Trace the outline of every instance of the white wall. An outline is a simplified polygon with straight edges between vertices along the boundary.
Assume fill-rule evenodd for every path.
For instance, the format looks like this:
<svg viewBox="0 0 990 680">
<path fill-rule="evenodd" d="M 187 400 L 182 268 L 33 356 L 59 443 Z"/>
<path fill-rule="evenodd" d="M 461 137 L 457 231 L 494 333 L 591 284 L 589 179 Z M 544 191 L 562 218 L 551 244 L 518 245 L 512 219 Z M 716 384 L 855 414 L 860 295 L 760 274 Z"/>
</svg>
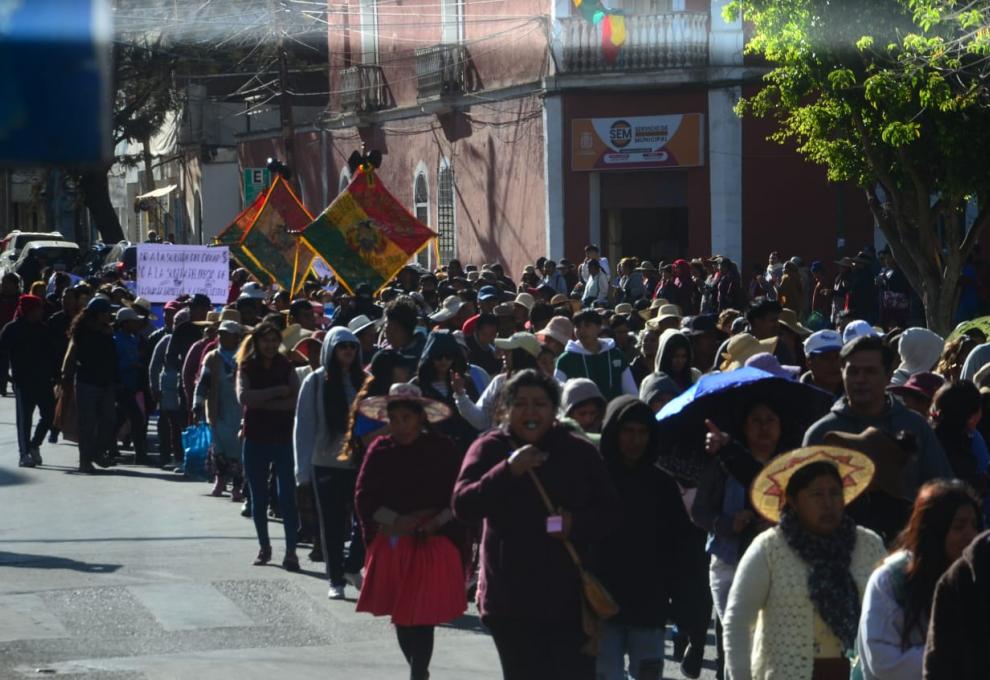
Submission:
<svg viewBox="0 0 990 680">
<path fill-rule="evenodd" d="M 217 163 L 213 162 L 201 164 L 202 178 L 201 182 L 202 210 L 202 242 L 206 244 L 223 229 L 230 224 L 240 211 L 240 174 L 236 162 Z M 201 225 L 194 225 L 194 229 L 198 231 Z"/>
</svg>

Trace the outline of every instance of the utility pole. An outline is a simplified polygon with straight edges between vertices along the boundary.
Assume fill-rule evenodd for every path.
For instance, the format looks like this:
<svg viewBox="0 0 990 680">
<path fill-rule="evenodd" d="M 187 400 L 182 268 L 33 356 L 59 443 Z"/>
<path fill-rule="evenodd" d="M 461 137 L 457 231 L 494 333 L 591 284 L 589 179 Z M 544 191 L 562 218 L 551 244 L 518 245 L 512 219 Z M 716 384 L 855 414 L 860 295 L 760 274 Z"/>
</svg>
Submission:
<svg viewBox="0 0 990 680">
<path fill-rule="evenodd" d="M 276 33 L 276 48 L 278 52 L 279 70 L 280 112 L 280 121 L 284 155 L 284 163 L 291 170 L 293 179 L 290 183 L 298 193 L 298 186 L 297 182 L 298 170 L 295 165 L 294 142 L 294 129 L 291 96 L 289 92 L 289 80 L 288 57 L 285 47 L 284 30 L 282 15 L 284 8 L 282 0 L 270 0 L 274 15 L 274 25 Z"/>
</svg>

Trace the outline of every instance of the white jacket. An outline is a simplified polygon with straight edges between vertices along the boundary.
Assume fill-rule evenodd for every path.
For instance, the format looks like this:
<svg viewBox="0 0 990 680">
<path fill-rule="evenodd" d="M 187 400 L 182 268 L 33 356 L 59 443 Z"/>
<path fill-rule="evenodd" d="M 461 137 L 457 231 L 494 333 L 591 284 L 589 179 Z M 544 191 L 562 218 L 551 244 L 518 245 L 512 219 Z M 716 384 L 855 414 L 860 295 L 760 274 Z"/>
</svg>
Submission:
<svg viewBox="0 0 990 680">
<path fill-rule="evenodd" d="M 923 673 L 923 664 L 927 630 L 916 627 L 909 636 L 910 647 L 902 649 L 901 638 L 904 622 L 904 611 L 897 601 L 895 582 L 904 578 L 903 573 L 906 561 L 910 559 L 909 553 L 902 551 L 890 556 L 871 576 L 865 590 L 857 642 L 857 648 L 861 657 L 864 680 L 921 680 Z M 927 617 L 922 616 L 923 621 L 927 624 Z"/>
<path fill-rule="evenodd" d="M 807 583 L 809 567 L 787 543 L 778 526 L 761 533 L 748 548 L 739 565 L 730 592 L 723 628 L 723 636 L 726 664 L 726 677 L 731 680 L 810 680 L 813 674 L 814 656 L 814 606 L 810 598 Z M 875 567 L 883 560 L 886 554 L 882 540 L 873 531 L 857 526 L 856 544 L 853 550 L 850 571 L 861 592 Z"/>
</svg>

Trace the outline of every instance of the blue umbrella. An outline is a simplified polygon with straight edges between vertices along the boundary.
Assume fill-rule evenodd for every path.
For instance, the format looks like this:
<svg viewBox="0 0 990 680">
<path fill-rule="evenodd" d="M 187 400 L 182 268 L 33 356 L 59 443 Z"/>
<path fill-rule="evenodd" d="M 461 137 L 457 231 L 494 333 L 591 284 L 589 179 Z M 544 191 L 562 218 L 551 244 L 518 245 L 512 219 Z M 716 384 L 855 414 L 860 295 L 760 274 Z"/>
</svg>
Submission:
<svg viewBox="0 0 990 680">
<path fill-rule="evenodd" d="M 710 458 L 704 450 L 704 438 L 707 431 L 704 420 L 711 419 L 723 430 L 734 432 L 746 407 L 754 403 L 765 403 L 777 413 L 785 429 L 796 435 L 802 435 L 809 426 L 826 414 L 834 402 L 834 396 L 815 387 L 780 377 L 753 367 L 744 367 L 737 370 L 706 375 L 685 392 L 666 404 L 656 416 L 658 422 L 659 466 L 686 482 L 696 482 L 701 470 Z"/>
</svg>

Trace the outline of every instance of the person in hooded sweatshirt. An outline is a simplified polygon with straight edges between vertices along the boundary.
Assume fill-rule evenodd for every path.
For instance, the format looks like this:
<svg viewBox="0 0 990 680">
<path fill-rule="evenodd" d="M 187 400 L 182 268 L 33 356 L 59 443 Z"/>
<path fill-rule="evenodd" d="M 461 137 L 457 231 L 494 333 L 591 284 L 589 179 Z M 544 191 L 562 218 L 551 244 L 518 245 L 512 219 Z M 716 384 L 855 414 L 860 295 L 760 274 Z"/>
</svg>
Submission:
<svg viewBox="0 0 990 680">
<path fill-rule="evenodd" d="M 619 499 L 622 521 L 617 530 L 599 544 L 596 574 L 619 605 L 619 614 L 605 622 L 597 665 L 598 680 L 640 680 L 663 677 L 665 628 L 669 613 L 668 606 L 677 570 L 685 566 L 675 557 L 690 527 L 676 482 L 654 465 L 654 414 L 646 403 L 625 394 L 608 404 L 599 448 Z M 628 660 L 628 676 L 625 669 L 626 656 Z"/>
<path fill-rule="evenodd" d="M 419 363 L 416 375 L 411 382 L 419 387 L 424 397 L 442 402 L 452 409 L 453 415 L 437 425 L 438 431 L 452 439 L 461 455 L 465 453 L 478 433 L 477 429 L 457 411 L 456 398 L 463 379 L 463 390 L 469 400 L 477 402 L 481 392 L 471 374 L 463 352 L 454 335 L 448 331 L 433 331 L 428 335 Z"/>
<path fill-rule="evenodd" d="M 576 315 L 573 319 L 577 340 L 569 340 L 563 354 L 557 359 L 555 376 L 561 384 L 572 378 L 587 378 L 599 385 L 606 402 L 622 394 L 637 395 L 638 389 L 627 363 L 611 338 L 600 339 L 602 324 L 602 317 L 595 310 L 586 310 Z"/>
<path fill-rule="evenodd" d="M 822 445 L 828 432 L 860 433 L 872 426 L 889 433 L 907 431 L 915 436 L 919 454 L 904 467 L 905 488 L 910 499 L 914 498 L 918 488 L 925 482 L 938 478 L 953 478 L 953 472 L 942 446 L 931 427 L 921 415 L 910 410 L 900 401 L 887 393 L 886 389 L 893 367 L 894 353 L 878 336 L 864 336 L 847 343 L 840 352 L 845 396 L 837 401 L 829 413 L 811 426 L 804 435 L 803 446 Z"/>
<path fill-rule="evenodd" d="M 940 360 L 944 345 L 944 341 L 942 337 L 927 329 L 918 327 L 907 328 L 901 335 L 898 345 L 901 362 L 891 379 L 891 385 L 896 386 L 903 385 L 915 374 L 933 371 Z"/>
<path fill-rule="evenodd" d="M 344 599 L 346 583 L 360 589 L 360 572 L 364 557 L 363 544 L 357 530 L 357 525 L 349 515 L 353 504 L 357 471 L 348 458 L 340 456 L 347 446 L 348 417 L 355 398 L 364 381 L 359 341 L 347 327 L 335 327 L 326 335 L 321 351 L 321 367 L 306 377 L 300 388 L 293 431 L 296 481 L 298 486 L 313 485 L 316 502 L 330 599 Z M 345 555 L 345 540 L 349 532 L 350 548 Z"/>
<path fill-rule="evenodd" d="M 658 375 L 664 375 L 670 378 L 684 391 L 691 387 L 702 375 L 700 370 L 692 367 L 693 359 L 693 352 L 691 342 L 685 334 L 675 329 L 667 329 L 661 334 L 658 351 L 656 355 L 654 373 Z"/>
</svg>

